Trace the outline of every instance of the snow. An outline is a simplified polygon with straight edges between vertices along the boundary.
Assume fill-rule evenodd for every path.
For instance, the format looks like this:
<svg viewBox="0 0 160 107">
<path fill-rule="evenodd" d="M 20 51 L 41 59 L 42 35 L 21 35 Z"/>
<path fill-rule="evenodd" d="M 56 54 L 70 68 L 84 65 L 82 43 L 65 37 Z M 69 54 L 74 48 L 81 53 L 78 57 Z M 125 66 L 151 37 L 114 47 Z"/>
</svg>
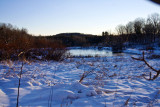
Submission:
<svg viewBox="0 0 160 107">
<path fill-rule="evenodd" d="M 149 53 L 160 54 L 160 49 L 159 48 L 155 48 L 155 49 L 151 51 L 147 51 L 143 49 L 139 48 L 141 49 L 130 48 L 125 49 L 123 52 L 125 53 L 134 54 L 138 54 L 139 55 L 143 53 L 141 52 Z M 152 51 L 153 51 L 153 52 L 152 53 Z"/>
<path fill-rule="evenodd" d="M 9 99 L 7 95 L 0 89 L 0 102 L 1 106 L 8 106 L 9 102 Z"/>
<path fill-rule="evenodd" d="M 122 106 L 149 106 L 160 107 L 160 77 L 153 81 L 144 80 L 143 75 L 147 78 L 149 77 L 149 72 L 154 72 L 146 66 L 143 62 L 134 60 L 132 59 L 130 54 L 122 56 L 118 56 L 82 58 L 68 58 L 65 60 L 60 62 L 48 61 L 41 61 L 31 62 L 31 64 L 25 64 L 23 68 L 23 72 L 21 82 L 20 91 L 20 95 L 19 106 L 37 106 L 41 107 L 48 106 L 60 107 L 60 106 L 64 107 L 68 106 L 73 107 L 98 107 L 113 106 L 117 107 Z M 17 92 L 18 83 L 19 75 L 18 75 L 21 66 L 21 62 L 4 61 L 0 63 L 0 106 L 9 107 L 16 106 Z M 159 65 L 160 61 L 159 59 L 146 59 L 155 69 L 160 69 Z M 80 83 L 79 81 L 84 72 L 88 72 L 92 72 Z M 140 54 L 139 50 L 129 49 L 125 51 L 132 52 Z M 140 55 L 136 55 L 136 57 L 140 57 Z"/>
</svg>

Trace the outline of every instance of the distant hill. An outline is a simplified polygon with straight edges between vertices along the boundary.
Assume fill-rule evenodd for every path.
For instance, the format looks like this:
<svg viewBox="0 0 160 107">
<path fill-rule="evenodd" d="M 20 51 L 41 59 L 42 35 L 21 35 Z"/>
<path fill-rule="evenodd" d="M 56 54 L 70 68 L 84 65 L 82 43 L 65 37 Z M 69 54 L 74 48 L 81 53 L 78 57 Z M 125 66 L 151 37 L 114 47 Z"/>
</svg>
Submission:
<svg viewBox="0 0 160 107">
<path fill-rule="evenodd" d="M 46 36 L 47 40 L 48 39 L 58 40 L 63 41 L 61 42 L 67 46 L 91 46 L 95 45 L 93 46 L 100 44 L 98 43 L 103 43 L 105 39 L 104 38 L 104 37 L 96 35 L 89 34 L 77 33 L 62 33 L 58 34 L 50 36 Z"/>
<path fill-rule="evenodd" d="M 62 36 L 98 36 L 96 35 L 89 34 L 79 33 L 58 33 L 60 34 L 52 35 L 52 36 L 56 37 L 55 36 L 59 37 Z"/>
</svg>

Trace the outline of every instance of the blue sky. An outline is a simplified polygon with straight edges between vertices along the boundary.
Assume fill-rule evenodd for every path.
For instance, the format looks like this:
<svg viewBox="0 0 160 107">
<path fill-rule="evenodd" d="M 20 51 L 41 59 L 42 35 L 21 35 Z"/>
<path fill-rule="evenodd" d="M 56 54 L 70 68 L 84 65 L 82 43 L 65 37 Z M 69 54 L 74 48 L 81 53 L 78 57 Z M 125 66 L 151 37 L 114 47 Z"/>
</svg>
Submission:
<svg viewBox="0 0 160 107">
<path fill-rule="evenodd" d="M 113 33 L 116 26 L 120 24 L 125 24 L 130 21 L 132 21 L 138 17 L 147 18 L 147 16 L 153 13 L 159 13 L 160 15 L 160 6 L 152 3 L 147 0 L 0 0 L 0 23 L 10 23 L 20 28 L 26 28 L 30 34 L 39 35 L 51 35 L 60 33 L 71 32 L 77 32 L 91 34 L 95 34 L 100 35 L 102 31 L 106 31 L 106 30 Z"/>
</svg>

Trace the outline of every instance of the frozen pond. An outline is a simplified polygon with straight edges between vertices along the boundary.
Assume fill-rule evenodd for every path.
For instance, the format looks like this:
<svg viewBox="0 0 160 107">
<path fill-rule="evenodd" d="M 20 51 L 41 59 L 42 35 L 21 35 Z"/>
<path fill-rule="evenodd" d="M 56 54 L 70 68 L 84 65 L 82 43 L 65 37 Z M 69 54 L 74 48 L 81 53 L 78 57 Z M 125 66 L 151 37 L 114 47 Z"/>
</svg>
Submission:
<svg viewBox="0 0 160 107">
<path fill-rule="evenodd" d="M 100 48 L 102 49 L 96 48 L 70 48 L 68 49 L 68 53 L 72 56 L 94 56 L 92 57 L 99 56 L 103 56 L 101 57 L 108 56 L 115 56 L 124 55 L 124 53 L 113 53 L 109 47 L 105 47 L 107 48 Z"/>
</svg>

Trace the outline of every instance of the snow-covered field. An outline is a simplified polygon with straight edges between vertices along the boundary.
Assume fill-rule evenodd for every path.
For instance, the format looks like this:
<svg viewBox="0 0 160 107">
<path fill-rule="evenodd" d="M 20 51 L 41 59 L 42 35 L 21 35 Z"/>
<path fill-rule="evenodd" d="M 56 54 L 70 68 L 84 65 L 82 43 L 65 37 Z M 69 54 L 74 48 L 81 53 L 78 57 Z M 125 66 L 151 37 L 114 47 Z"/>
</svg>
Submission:
<svg viewBox="0 0 160 107">
<path fill-rule="evenodd" d="M 23 71 L 20 89 L 20 95 L 19 106 L 34 106 L 65 107 L 108 107 L 139 106 L 149 106 L 160 107 L 160 77 L 153 81 L 144 80 L 143 76 L 149 79 L 149 72 L 154 72 L 146 66 L 143 62 L 134 60 L 131 57 L 131 55 L 126 55 L 124 56 L 117 56 L 89 58 L 68 58 L 61 62 L 47 61 L 49 62 L 41 61 L 32 62 L 24 64 Z M 0 63 L 0 106 L 5 107 L 12 107 L 16 106 L 17 92 L 18 82 L 19 76 L 17 75 L 20 71 L 21 66 L 21 62 L 12 62 L 10 61 L 6 62 L 4 61 Z M 160 69 L 160 59 L 146 59 L 155 69 Z M 78 81 L 81 79 L 82 75 L 86 75 L 88 72 L 88 75 L 83 79 L 81 83 Z M 139 57 L 138 55 L 134 57 Z"/>
</svg>

